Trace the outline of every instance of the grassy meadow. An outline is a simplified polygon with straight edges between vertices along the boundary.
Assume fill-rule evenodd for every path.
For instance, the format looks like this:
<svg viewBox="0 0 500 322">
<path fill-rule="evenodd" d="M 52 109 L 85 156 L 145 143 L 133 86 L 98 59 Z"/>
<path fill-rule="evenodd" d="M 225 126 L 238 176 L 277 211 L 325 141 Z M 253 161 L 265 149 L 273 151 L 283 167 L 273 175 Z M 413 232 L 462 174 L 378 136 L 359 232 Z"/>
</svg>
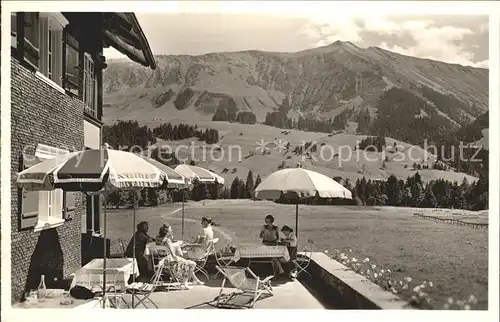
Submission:
<svg viewBox="0 0 500 322">
<path fill-rule="evenodd" d="M 367 258 L 380 268 L 390 269 L 395 278 L 400 279 L 410 277 L 417 283 L 430 280 L 435 285 L 429 295 L 434 301 L 436 308 L 441 308 L 449 296 L 460 299 L 467 299 L 472 293 L 478 300 L 477 308 L 487 309 L 488 289 L 488 229 L 476 229 L 466 226 L 460 226 L 413 218 L 413 212 L 422 212 L 428 215 L 461 217 L 472 222 L 487 222 L 487 213 L 437 209 L 421 209 L 386 207 L 324 206 L 299 205 L 299 251 L 301 242 L 309 238 L 315 241 L 316 251 L 332 253 L 335 249 L 346 252 L 352 250 L 350 255 L 361 260 Z M 274 214 L 277 225 L 295 226 L 295 205 L 281 205 L 266 201 L 234 200 L 208 200 L 204 202 L 190 202 L 185 205 L 185 240 L 195 237 L 200 229 L 200 217 L 211 216 L 217 224 L 214 234 L 222 239 L 221 246 L 231 240 L 235 245 L 259 243 L 258 234 L 266 214 Z M 150 223 L 150 235 L 155 236 L 162 223 L 167 222 L 173 226 L 175 237 L 181 238 L 181 204 L 169 204 L 160 207 L 152 208 L 144 208 L 137 210 L 137 223 L 143 219 Z M 112 241 L 112 246 L 116 251 L 117 239 L 123 239 L 126 244 L 132 235 L 132 210 L 108 210 L 108 236 Z"/>
</svg>

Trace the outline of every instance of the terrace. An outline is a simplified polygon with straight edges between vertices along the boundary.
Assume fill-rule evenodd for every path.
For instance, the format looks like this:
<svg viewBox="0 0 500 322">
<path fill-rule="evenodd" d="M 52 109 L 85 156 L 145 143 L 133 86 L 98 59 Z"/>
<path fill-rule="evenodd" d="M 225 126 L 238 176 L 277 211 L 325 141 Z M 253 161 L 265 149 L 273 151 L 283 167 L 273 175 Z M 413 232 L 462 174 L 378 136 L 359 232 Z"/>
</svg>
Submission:
<svg viewBox="0 0 500 322">
<path fill-rule="evenodd" d="M 280 279 L 272 280 L 273 296 L 262 295 L 252 308 L 259 309 L 343 309 L 347 308 L 368 309 L 401 309 L 406 308 L 406 303 L 390 293 L 383 290 L 362 276 L 354 273 L 322 253 L 312 253 L 315 260 L 311 261 L 309 272 L 313 277 L 309 278 L 306 273 L 295 280 Z M 223 277 L 214 278 L 213 265 L 210 265 L 211 279 L 203 285 L 194 286 L 189 290 L 179 290 L 174 288 L 160 287 L 149 297 L 160 309 L 212 309 L 217 308 L 216 299 L 219 294 Z M 91 308 L 100 309 L 102 304 L 98 299 L 86 300 L 72 299 L 72 303 L 65 305 L 60 304 L 64 297 L 63 290 L 49 290 L 47 298 L 44 302 L 26 303 L 15 303 L 12 308 L 76 308 L 87 309 Z M 251 301 L 251 297 L 246 295 L 237 295 L 228 303 L 232 305 L 243 305 Z M 235 290 L 227 281 L 223 294 L 228 294 Z M 260 278 L 268 275 L 264 267 L 257 266 Z M 131 294 L 126 294 L 122 297 L 130 305 L 132 298 Z M 151 303 L 146 302 L 148 308 L 155 308 Z M 137 308 L 145 309 L 144 305 Z"/>
</svg>

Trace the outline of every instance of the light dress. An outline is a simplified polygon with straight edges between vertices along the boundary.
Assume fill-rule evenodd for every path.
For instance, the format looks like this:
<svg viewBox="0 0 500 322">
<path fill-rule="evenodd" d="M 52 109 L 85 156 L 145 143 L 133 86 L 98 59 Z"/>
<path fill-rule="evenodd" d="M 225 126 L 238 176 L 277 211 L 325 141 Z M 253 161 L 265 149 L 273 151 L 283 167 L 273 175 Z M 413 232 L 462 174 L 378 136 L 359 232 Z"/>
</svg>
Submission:
<svg viewBox="0 0 500 322">
<path fill-rule="evenodd" d="M 187 282 L 190 276 L 190 272 L 194 271 L 196 264 L 195 262 L 184 258 L 177 255 L 177 260 L 175 260 L 169 250 L 167 249 L 166 259 L 166 263 L 168 266 L 171 272 L 174 276 L 172 276 L 180 282 Z M 172 242 L 166 237 L 159 241 L 157 239 L 157 245 L 162 245 L 166 246 L 167 244 Z M 172 245 L 169 246 L 172 247 Z"/>
</svg>

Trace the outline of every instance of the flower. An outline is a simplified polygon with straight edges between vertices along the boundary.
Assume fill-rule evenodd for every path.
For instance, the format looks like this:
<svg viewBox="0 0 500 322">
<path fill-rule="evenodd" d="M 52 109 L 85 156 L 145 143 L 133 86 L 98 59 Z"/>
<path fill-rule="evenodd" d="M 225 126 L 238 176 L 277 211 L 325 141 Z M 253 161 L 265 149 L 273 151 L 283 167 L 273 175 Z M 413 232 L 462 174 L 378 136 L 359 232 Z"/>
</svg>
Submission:
<svg viewBox="0 0 500 322">
<path fill-rule="evenodd" d="M 429 287 L 433 287 L 433 284 L 431 280 L 428 284 Z"/>
<path fill-rule="evenodd" d="M 371 273 L 369 269 L 367 269 L 366 273 L 369 275 Z"/>
<path fill-rule="evenodd" d="M 471 309 L 470 305 L 466 304 L 464 307 L 465 310 L 470 310 Z"/>
<path fill-rule="evenodd" d="M 449 297 L 447 301 L 449 303 L 447 304 L 451 304 L 450 305 L 454 303 L 454 301 L 452 297 Z"/>
<path fill-rule="evenodd" d="M 406 277 L 405 280 L 410 283 L 411 281 L 412 283 L 412 278 L 410 277 Z"/>
<path fill-rule="evenodd" d="M 413 288 L 413 292 L 417 293 L 420 292 L 421 288 L 421 286 L 417 286 Z"/>
<path fill-rule="evenodd" d="M 428 295 L 428 294 L 422 291 L 420 291 L 419 293 L 418 291 L 418 296 L 421 298 L 427 297 Z"/>
<path fill-rule="evenodd" d="M 410 288 L 408 286 L 408 284 L 404 284 L 402 287 L 402 289 L 406 290 L 406 289 Z"/>
<path fill-rule="evenodd" d="M 364 263 L 366 263 L 370 261 L 368 257 L 364 259 L 363 262 Z"/>
<path fill-rule="evenodd" d="M 402 285 L 403 285 L 403 283 L 400 279 L 399 284 Z"/>
<path fill-rule="evenodd" d="M 352 253 L 352 249 L 349 249 L 349 252 Z"/>
<path fill-rule="evenodd" d="M 373 263 L 371 266 L 372 269 L 375 269 L 376 267 L 375 263 L 374 265 Z"/>
<path fill-rule="evenodd" d="M 328 250 L 324 250 L 324 253 L 327 254 L 329 253 Z"/>
<path fill-rule="evenodd" d="M 373 274 L 374 278 L 378 278 L 378 274 L 376 273 Z"/>
<path fill-rule="evenodd" d="M 475 296 L 471 294 L 469 297 L 468 302 L 473 304 L 477 304 L 477 300 Z"/>
<path fill-rule="evenodd" d="M 384 274 L 385 271 L 382 269 L 381 271 L 380 269 L 380 274 Z"/>
<path fill-rule="evenodd" d="M 388 274 L 391 273 L 390 269 L 387 269 L 386 271 Z"/>
<path fill-rule="evenodd" d="M 351 260 L 354 264 L 355 263 L 357 262 L 357 259 L 353 257 Z"/>
</svg>

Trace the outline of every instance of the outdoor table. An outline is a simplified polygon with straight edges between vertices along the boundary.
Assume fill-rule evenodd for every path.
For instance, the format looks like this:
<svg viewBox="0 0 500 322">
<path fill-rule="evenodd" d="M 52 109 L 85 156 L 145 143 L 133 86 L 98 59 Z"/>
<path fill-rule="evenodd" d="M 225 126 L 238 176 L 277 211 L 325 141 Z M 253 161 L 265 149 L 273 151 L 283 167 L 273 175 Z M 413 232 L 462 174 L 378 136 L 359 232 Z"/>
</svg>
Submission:
<svg viewBox="0 0 500 322">
<path fill-rule="evenodd" d="M 73 299 L 69 294 L 69 292 L 62 289 L 46 289 L 46 298 L 42 300 L 34 299 L 30 299 L 23 302 L 16 303 L 11 306 L 14 308 L 75 308 L 86 303 L 92 300 L 85 300 Z M 66 304 L 62 304 L 61 300 L 71 300 Z"/>
<path fill-rule="evenodd" d="M 134 272 L 135 277 L 139 276 L 139 271 L 136 260 L 130 258 L 114 258 L 106 260 L 106 287 L 108 288 L 112 287 L 117 290 L 127 289 L 128 281 Z M 99 291 L 103 291 L 102 287 L 103 285 L 103 258 L 96 258 L 77 271 L 72 281 L 71 288 L 77 285 L 84 287 L 93 291 L 97 289 Z"/>
<path fill-rule="evenodd" d="M 236 249 L 233 259 L 234 262 L 238 262 L 242 258 L 252 259 L 253 258 L 283 258 L 287 263 L 290 259 L 290 256 L 287 247 L 282 245 L 271 246 L 263 245 L 244 245 Z"/>
<path fill-rule="evenodd" d="M 157 245 L 153 242 L 147 244 L 145 249 L 144 256 L 147 257 L 154 253 L 158 254 L 160 256 L 166 256 L 169 252 L 168 246 L 164 245 Z M 174 247 L 181 247 L 184 245 L 183 241 L 176 241 L 172 243 L 173 248 Z"/>
</svg>

